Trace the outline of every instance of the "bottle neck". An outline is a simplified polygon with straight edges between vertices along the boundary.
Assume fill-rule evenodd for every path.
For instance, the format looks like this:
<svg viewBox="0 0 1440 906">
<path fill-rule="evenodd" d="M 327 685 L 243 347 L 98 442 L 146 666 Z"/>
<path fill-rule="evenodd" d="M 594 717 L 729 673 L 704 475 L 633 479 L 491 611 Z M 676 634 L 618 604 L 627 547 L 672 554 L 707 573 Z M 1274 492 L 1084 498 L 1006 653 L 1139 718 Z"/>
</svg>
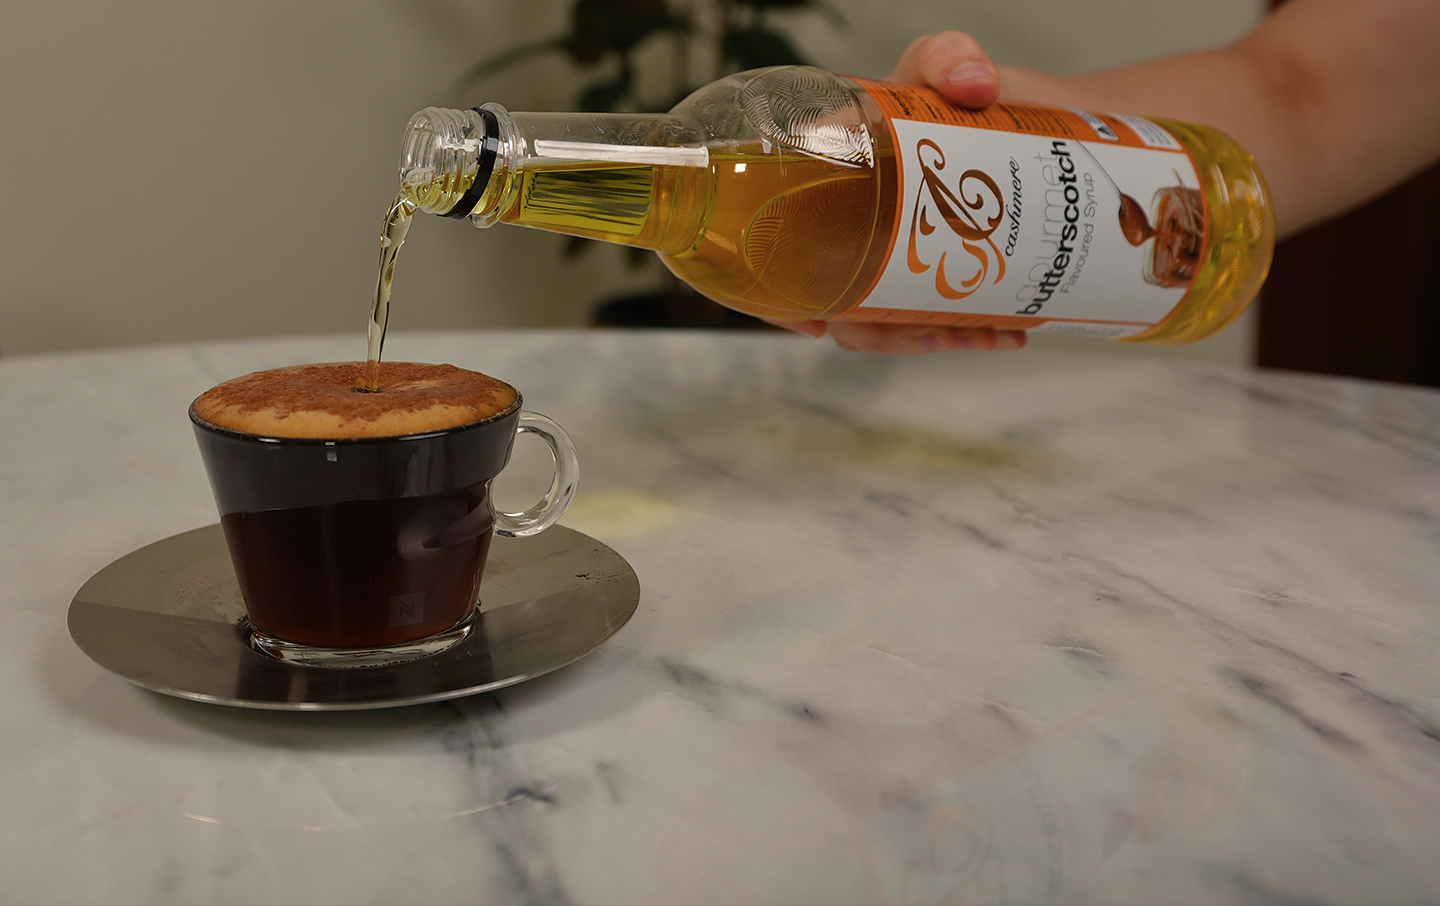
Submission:
<svg viewBox="0 0 1440 906">
<path fill-rule="evenodd" d="M 404 131 L 399 166 L 402 191 L 421 211 L 456 218 L 467 218 L 477 226 L 489 227 L 513 204 L 522 172 L 528 168 L 585 165 L 646 167 L 708 167 L 709 157 L 702 130 L 687 117 L 671 114 L 511 113 L 495 103 L 468 110 L 429 107 L 414 115 Z"/>
<path fill-rule="evenodd" d="M 495 181 L 496 169 L 509 169 L 505 135 L 514 131 L 508 113 L 495 105 L 465 110 L 428 107 L 413 116 L 404 131 L 399 164 L 401 190 L 419 209 L 429 213 L 458 218 L 473 217 L 482 213 L 484 197 Z"/>
</svg>

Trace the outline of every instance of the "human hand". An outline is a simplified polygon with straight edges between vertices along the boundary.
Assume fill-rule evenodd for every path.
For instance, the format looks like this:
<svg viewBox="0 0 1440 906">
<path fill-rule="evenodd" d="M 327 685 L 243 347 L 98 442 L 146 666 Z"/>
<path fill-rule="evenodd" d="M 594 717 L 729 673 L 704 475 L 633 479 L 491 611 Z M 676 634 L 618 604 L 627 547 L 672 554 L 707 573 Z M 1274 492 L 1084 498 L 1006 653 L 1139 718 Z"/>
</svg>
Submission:
<svg viewBox="0 0 1440 906">
<path fill-rule="evenodd" d="M 921 37 L 912 42 L 903 54 L 893 72 L 887 77 L 888 81 L 932 87 L 954 103 L 967 107 L 982 108 L 996 101 L 1001 93 L 1000 75 L 995 64 L 971 36 L 957 31 L 947 31 Z"/>
<path fill-rule="evenodd" d="M 969 107 L 983 107 L 995 102 L 1001 91 L 999 73 L 994 63 L 973 38 L 961 32 L 949 31 L 921 37 L 910 44 L 888 79 L 892 81 L 933 87 L 952 102 Z M 918 353 L 957 349 L 990 350 L 1020 349 L 1026 343 L 1025 332 L 926 325 L 884 324 L 817 320 L 794 323 L 771 322 L 781 327 L 814 337 L 831 336 L 839 346 L 847 350 L 895 353 Z"/>
</svg>

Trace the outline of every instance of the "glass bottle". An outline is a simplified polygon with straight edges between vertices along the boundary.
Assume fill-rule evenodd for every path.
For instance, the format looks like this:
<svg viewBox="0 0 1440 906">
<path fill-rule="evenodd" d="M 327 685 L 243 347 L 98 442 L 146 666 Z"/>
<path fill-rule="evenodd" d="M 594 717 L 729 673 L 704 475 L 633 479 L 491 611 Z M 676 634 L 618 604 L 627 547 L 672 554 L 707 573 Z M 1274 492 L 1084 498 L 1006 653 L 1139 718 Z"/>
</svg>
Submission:
<svg viewBox="0 0 1440 906">
<path fill-rule="evenodd" d="M 1252 158 L 1227 135 L 1201 125 L 1008 103 L 977 111 L 954 107 L 929 89 L 842 77 L 815 68 L 790 66 L 736 73 L 700 89 L 667 113 L 512 113 L 493 103 L 469 110 L 426 108 L 406 126 L 400 160 L 401 194 L 422 211 L 468 220 L 479 227 L 508 223 L 652 249 L 678 277 L 725 306 L 772 320 L 834 319 L 1021 329 L 1177 344 L 1209 336 L 1236 318 L 1259 292 L 1273 251 L 1274 223 L 1267 187 Z"/>
</svg>

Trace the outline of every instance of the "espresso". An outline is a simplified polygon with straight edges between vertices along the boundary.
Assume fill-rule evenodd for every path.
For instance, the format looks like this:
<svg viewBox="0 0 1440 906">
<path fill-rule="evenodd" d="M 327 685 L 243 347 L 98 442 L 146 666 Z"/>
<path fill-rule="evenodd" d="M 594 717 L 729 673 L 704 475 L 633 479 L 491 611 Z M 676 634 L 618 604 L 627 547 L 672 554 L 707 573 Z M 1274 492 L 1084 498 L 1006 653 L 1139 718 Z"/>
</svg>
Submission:
<svg viewBox="0 0 1440 906">
<path fill-rule="evenodd" d="M 357 501 L 307 507 L 226 514 L 221 520 L 252 628 L 270 637 L 313 646 L 345 648 L 371 648 L 398 644 L 440 633 L 467 617 L 478 601 L 480 581 L 494 530 L 486 482 L 448 492 L 415 497 Z"/>
<path fill-rule="evenodd" d="M 522 402 L 514 388 L 494 378 L 446 365 L 383 363 L 375 393 L 365 388 L 366 364 L 358 362 L 300 366 L 254 373 L 218 385 L 196 399 L 190 411 L 251 625 L 257 636 L 322 648 L 372 649 L 425 639 L 454 626 L 473 612 L 494 527 L 489 484 L 509 459 Z"/>
<path fill-rule="evenodd" d="M 515 388 L 490 376 L 446 365 L 389 362 L 379 363 L 373 388 L 364 362 L 351 362 L 292 366 L 253 373 L 224 382 L 205 392 L 192 404 L 192 414 L 217 427 L 263 437 L 333 440 L 407 436 L 442 431 L 485 420 L 514 407 L 517 397 Z"/>
</svg>

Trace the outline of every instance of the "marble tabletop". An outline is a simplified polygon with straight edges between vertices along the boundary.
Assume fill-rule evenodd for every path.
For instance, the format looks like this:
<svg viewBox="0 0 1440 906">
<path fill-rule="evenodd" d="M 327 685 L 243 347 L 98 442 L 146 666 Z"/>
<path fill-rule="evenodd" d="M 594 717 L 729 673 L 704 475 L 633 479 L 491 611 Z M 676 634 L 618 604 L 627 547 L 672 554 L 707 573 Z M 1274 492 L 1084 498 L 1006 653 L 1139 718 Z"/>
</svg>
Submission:
<svg viewBox="0 0 1440 906">
<path fill-rule="evenodd" d="M 359 335 L 176 346 L 0 359 L 0 902 L 7 904 L 644 904 L 1261 903 L 1437 903 L 1440 884 L 1440 392 L 1142 357 L 1048 351 L 908 357 L 860 356 L 792 335 L 558 331 L 398 335 L 388 343 L 389 358 L 449 362 L 502 376 L 571 432 L 582 459 L 581 490 L 563 523 L 608 544 L 634 567 L 642 588 L 638 612 L 616 637 L 573 666 L 495 693 L 383 711 L 300 713 L 223 708 L 147 692 L 95 666 L 66 633 L 66 607 L 89 576 L 139 546 L 216 521 L 184 409 L 201 389 L 260 367 L 361 356 Z"/>
</svg>

